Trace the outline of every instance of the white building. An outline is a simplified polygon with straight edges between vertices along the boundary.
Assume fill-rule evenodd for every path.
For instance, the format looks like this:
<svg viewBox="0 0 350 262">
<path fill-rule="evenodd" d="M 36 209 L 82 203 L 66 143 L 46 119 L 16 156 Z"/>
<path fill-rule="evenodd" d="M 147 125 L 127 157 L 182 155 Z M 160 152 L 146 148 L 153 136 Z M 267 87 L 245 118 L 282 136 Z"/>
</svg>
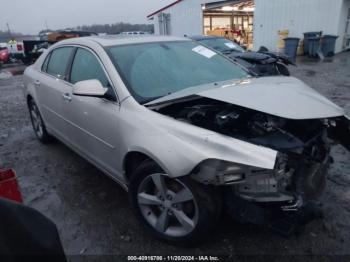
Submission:
<svg viewBox="0 0 350 262">
<path fill-rule="evenodd" d="M 350 47 L 350 0 L 232 0 L 228 1 L 198 0 L 178 0 L 173 3 L 149 15 L 148 19 L 153 20 L 155 27 L 155 34 L 180 36 L 189 35 L 214 34 L 229 34 L 234 38 L 238 36 L 242 42 L 253 49 L 257 49 L 261 46 L 265 46 L 271 50 L 277 50 L 279 39 L 278 31 L 289 30 L 289 37 L 297 37 L 303 39 L 303 32 L 321 31 L 325 34 L 335 35 L 339 36 L 336 46 L 336 52 L 339 52 Z"/>
</svg>

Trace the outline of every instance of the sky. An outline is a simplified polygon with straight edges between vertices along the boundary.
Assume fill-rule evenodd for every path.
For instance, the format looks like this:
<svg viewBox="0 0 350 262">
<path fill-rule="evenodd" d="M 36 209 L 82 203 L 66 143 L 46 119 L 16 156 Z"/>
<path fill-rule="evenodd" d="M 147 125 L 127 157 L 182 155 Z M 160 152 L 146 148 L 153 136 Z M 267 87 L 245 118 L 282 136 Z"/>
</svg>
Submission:
<svg viewBox="0 0 350 262">
<path fill-rule="evenodd" d="M 60 29 L 68 27 L 74 27 L 80 25 L 103 24 L 120 22 L 141 23 L 149 23 L 146 18 L 147 15 L 174 1 L 175 0 L 23 0 L 9 1 L 1 0 L 0 5 L 0 30 L 7 31 L 6 23 L 9 24 L 11 31 L 27 34 L 36 34 L 41 30 L 46 28 L 46 22 L 49 29 Z"/>
</svg>

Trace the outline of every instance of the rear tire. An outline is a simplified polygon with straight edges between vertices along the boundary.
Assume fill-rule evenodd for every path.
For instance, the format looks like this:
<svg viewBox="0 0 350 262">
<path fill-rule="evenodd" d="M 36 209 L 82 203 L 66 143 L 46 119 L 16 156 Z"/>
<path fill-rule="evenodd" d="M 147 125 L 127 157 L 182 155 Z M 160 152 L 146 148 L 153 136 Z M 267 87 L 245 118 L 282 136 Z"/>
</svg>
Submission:
<svg viewBox="0 0 350 262">
<path fill-rule="evenodd" d="M 176 245 L 187 246 L 191 246 L 202 242 L 207 238 L 211 236 L 210 232 L 214 230 L 221 213 L 222 199 L 220 193 L 214 188 L 199 184 L 187 177 L 181 178 L 171 178 L 155 163 L 151 161 L 144 161 L 133 173 L 130 181 L 129 192 L 130 198 L 132 205 L 137 217 L 143 226 L 154 236 L 159 239 Z"/>
<path fill-rule="evenodd" d="M 35 102 L 32 99 L 28 101 L 28 105 L 30 117 L 34 132 L 39 141 L 45 144 L 52 142 L 53 138 L 47 131 L 45 124 L 42 118 L 39 110 Z"/>
</svg>

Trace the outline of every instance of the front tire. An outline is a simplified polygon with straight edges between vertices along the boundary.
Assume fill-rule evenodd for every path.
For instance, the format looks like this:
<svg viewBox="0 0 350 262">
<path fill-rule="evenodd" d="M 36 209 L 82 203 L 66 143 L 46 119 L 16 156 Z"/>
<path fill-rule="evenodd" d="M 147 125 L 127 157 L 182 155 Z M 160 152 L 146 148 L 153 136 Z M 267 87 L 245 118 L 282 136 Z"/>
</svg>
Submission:
<svg viewBox="0 0 350 262">
<path fill-rule="evenodd" d="M 42 118 L 39 110 L 35 102 L 32 99 L 28 101 L 28 105 L 31 121 L 33 128 L 35 134 L 39 141 L 45 144 L 49 143 L 53 140 L 52 138 L 47 131 L 46 128 L 45 124 Z"/>
<path fill-rule="evenodd" d="M 138 218 L 146 229 L 157 238 L 172 244 L 183 245 L 193 245 L 203 241 L 207 238 L 215 227 L 221 212 L 221 198 L 219 193 L 213 188 L 202 185 L 195 182 L 188 178 L 171 178 L 155 163 L 151 161 L 146 161 L 139 166 L 132 175 L 129 188 L 129 192 L 132 205 Z"/>
</svg>

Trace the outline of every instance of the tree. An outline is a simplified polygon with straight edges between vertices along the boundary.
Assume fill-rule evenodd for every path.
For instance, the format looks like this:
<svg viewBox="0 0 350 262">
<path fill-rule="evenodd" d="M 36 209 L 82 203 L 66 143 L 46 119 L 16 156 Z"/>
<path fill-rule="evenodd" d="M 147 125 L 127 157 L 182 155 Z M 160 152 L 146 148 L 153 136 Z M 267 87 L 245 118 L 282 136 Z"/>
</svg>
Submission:
<svg viewBox="0 0 350 262">
<path fill-rule="evenodd" d="M 78 30 L 99 33 L 114 34 L 118 34 L 122 32 L 131 31 L 143 31 L 153 33 L 154 31 L 154 26 L 151 24 L 134 24 L 119 22 L 120 23 L 108 24 L 101 24 L 85 25 L 79 26 L 74 29 Z"/>
</svg>

